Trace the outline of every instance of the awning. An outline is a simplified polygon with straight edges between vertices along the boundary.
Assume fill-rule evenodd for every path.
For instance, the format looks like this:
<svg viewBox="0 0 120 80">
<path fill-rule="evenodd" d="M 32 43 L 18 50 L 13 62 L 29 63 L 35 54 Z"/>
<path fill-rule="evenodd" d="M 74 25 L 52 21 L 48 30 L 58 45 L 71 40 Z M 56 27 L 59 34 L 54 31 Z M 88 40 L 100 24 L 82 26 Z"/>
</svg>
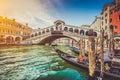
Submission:
<svg viewBox="0 0 120 80">
<path fill-rule="evenodd" d="M 120 41 L 120 36 L 114 36 L 114 38 L 115 40 Z"/>
</svg>

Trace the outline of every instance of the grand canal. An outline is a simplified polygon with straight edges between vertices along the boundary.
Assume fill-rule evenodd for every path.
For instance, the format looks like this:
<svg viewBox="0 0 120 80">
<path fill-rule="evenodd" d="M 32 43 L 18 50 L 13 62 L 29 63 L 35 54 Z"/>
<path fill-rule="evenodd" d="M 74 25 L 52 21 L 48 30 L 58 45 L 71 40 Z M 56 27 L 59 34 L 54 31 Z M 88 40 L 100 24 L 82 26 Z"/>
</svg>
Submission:
<svg viewBox="0 0 120 80">
<path fill-rule="evenodd" d="M 48 46 L 42 46 L 36 45 L 34 46 L 17 46 L 1 47 L 0 50 L 0 80 L 88 80 L 87 78 L 88 74 L 85 70 L 79 69 L 78 68 L 71 65 L 65 62 L 57 55 L 52 54 L 50 53 L 52 49 Z M 70 50 L 65 47 L 61 46 L 57 47 L 67 52 L 72 53 Z"/>
</svg>

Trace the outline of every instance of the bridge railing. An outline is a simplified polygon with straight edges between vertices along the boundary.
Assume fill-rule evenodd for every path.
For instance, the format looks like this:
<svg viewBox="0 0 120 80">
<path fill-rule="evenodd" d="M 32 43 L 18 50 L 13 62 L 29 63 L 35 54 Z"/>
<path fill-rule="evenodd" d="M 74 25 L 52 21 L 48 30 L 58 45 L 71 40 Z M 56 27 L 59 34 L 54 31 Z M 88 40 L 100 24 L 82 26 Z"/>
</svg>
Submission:
<svg viewBox="0 0 120 80">
<path fill-rule="evenodd" d="M 27 41 L 32 40 L 42 37 L 46 36 L 52 33 L 50 32 L 49 32 L 39 35 L 33 37 L 29 37 L 31 38 L 24 40 Z"/>
<path fill-rule="evenodd" d="M 81 35 L 80 33 L 68 32 L 64 32 L 64 34 L 71 36 L 82 38 L 87 38 L 89 37 L 85 35 Z"/>
</svg>

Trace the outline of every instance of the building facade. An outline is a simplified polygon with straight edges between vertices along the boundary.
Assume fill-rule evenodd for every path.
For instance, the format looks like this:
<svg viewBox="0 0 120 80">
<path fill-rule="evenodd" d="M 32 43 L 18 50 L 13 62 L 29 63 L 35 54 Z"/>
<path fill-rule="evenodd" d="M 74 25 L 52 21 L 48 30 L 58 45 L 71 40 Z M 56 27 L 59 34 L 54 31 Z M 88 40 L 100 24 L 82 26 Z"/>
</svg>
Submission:
<svg viewBox="0 0 120 80">
<path fill-rule="evenodd" d="M 114 35 L 116 36 L 120 36 L 120 0 L 115 0 L 114 4 L 112 6 L 111 4 L 110 15 L 110 26 L 111 24 L 114 28 Z"/>
<path fill-rule="evenodd" d="M 110 8 L 110 4 L 105 4 L 102 11 L 101 16 L 102 21 L 101 25 L 101 29 L 102 27 L 105 31 L 105 34 L 103 35 L 110 37 L 109 33 L 110 31 L 109 27 L 109 23 L 110 17 L 109 19 L 110 12 L 109 14 Z"/>
<path fill-rule="evenodd" d="M 6 18 L 0 17 L 0 44 L 15 44 L 19 43 L 23 40 L 24 40 L 29 37 L 30 34 L 32 30 L 33 29 L 29 27 L 28 24 L 24 25 L 20 23 L 15 21 L 15 19 L 11 19 L 13 20 L 7 18 L 6 16 Z"/>
<path fill-rule="evenodd" d="M 92 24 L 91 23 L 90 27 L 95 30 L 100 32 L 102 20 L 101 17 L 96 17 Z"/>
<path fill-rule="evenodd" d="M 107 4 L 104 5 L 101 15 L 102 21 L 102 27 L 105 31 L 105 35 L 108 36 L 108 40 L 110 37 L 110 26 L 112 25 L 114 28 L 114 35 L 120 35 L 120 25 L 119 27 L 120 23 L 120 0 L 114 0 L 114 2 Z"/>
</svg>

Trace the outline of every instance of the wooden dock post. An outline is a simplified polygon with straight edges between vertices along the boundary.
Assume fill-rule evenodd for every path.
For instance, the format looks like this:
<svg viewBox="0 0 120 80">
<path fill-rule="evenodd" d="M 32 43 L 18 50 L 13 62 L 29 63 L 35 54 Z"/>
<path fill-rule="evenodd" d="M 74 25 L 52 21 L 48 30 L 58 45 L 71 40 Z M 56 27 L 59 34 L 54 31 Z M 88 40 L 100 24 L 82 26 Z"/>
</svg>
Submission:
<svg viewBox="0 0 120 80">
<path fill-rule="evenodd" d="M 101 31 L 100 30 L 101 34 L 100 38 L 101 40 L 100 39 L 101 43 L 100 41 L 101 45 L 101 52 L 100 56 L 101 60 L 100 63 L 101 61 L 101 68 L 100 77 L 104 77 L 104 32 L 103 27 Z"/>
<path fill-rule="evenodd" d="M 82 54 L 82 43 L 81 45 L 82 41 L 81 43 L 82 39 L 80 39 L 79 42 L 79 58 Z"/>
<path fill-rule="evenodd" d="M 114 52 L 115 45 L 114 40 L 113 36 L 114 38 L 114 28 L 111 24 L 110 29 L 111 36 L 110 34 L 111 43 L 111 47 L 113 50 Z"/>
<path fill-rule="evenodd" d="M 94 80 L 95 68 L 95 43 L 94 34 L 92 29 L 90 29 L 88 33 L 89 38 L 88 39 L 89 50 L 88 54 L 89 60 L 89 80 Z"/>
</svg>

